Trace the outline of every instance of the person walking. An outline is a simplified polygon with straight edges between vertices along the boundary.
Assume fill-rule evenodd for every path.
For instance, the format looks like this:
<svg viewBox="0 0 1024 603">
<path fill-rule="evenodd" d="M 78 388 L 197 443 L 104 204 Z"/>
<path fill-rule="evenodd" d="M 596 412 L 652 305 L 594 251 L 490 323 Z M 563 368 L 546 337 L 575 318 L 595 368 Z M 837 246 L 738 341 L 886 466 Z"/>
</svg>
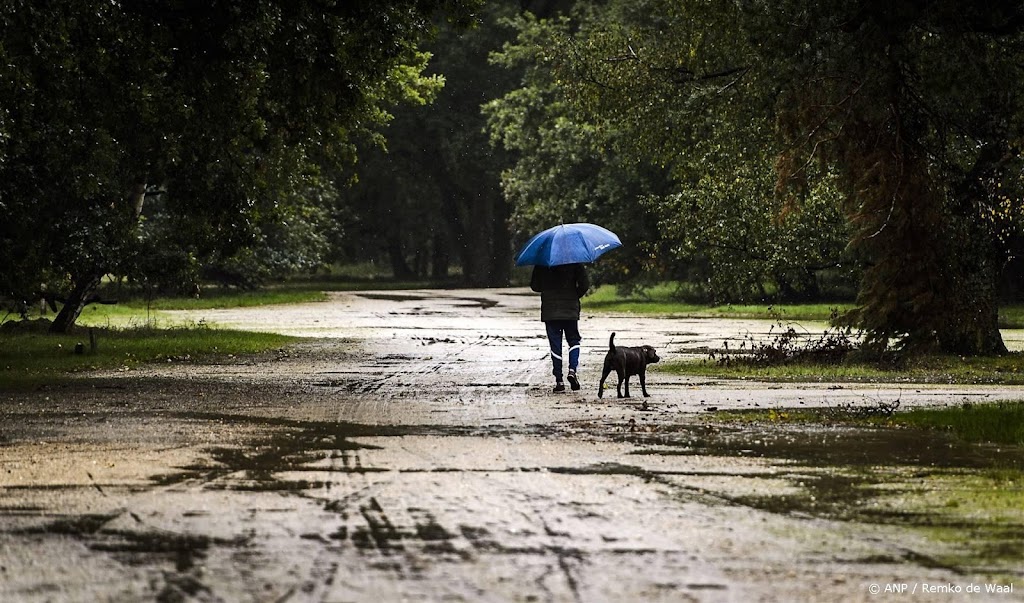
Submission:
<svg viewBox="0 0 1024 603">
<path fill-rule="evenodd" d="M 590 285 L 584 264 L 579 263 L 550 266 L 535 266 L 531 278 L 531 290 L 541 293 L 541 320 L 545 323 L 555 381 L 553 392 L 564 392 L 562 347 L 563 335 L 568 345 L 568 372 L 566 376 L 572 390 L 579 390 L 580 386 L 577 371 L 579 364 L 581 337 L 578 326 L 581 310 L 580 298 L 589 290 Z"/>
</svg>

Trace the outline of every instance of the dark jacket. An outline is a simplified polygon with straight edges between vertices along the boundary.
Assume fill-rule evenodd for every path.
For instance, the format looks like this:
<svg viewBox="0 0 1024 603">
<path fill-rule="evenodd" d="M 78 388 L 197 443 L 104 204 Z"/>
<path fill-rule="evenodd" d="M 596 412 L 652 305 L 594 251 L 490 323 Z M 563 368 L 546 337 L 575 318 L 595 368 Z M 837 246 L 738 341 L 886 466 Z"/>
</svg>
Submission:
<svg viewBox="0 0 1024 603">
<path fill-rule="evenodd" d="M 568 264 L 553 267 L 535 266 L 531 279 L 531 290 L 541 293 L 541 321 L 564 320 L 580 320 L 580 299 L 589 289 L 590 284 L 583 264 Z"/>
</svg>

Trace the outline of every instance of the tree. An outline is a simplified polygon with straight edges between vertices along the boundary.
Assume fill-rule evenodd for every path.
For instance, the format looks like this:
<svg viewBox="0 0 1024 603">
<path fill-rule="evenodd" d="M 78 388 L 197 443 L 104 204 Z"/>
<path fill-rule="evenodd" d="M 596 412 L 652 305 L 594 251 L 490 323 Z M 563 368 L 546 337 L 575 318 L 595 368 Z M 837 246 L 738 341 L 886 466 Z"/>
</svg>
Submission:
<svg viewBox="0 0 1024 603">
<path fill-rule="evenodd" d="M 799 38 L 819 52 L 798 48 L 783 36 L 761 36 L 763 58 L 789 57 L 776 79 L 787 82 L 780 96 L 781 133 L 790 146 L 783 155 L 783 176 L 795 175 L 799 165 L 815 159 L 836 167 L 846 196 L 846 211 L 856 231 L 852 244 L 867 261 L 855 318 L 868 329 L 868 343 L 883 348 L 894 341 L 911 348 L 936 348 L 957 354 L 989 354 L 1006 352 L 997 324 L 999 274 L 1007 259 L 1007 249 L 999 241 L 996 217 L 1002 189 L 1019 181 L 1023 106 L 1019 92 L 1024 46 L 1024 3 L 989 5 L 946 0 L 937 2 L 883 3 L 819 3 L 799 14 L 791 10 Z M 776 9 L 755 5 L 750 12 L 753 23 L 765 23 L 762 32 L 777 22 Z"/>
<path fill-rule="evenodd" d="M 1022 56 L 1024 5 L 1018 2 L 990 6 L 953 0 L 895 3 L 857 2 L 649 0 L 595 10 L 599 26 L 577 32 L 546 49 L 552 70 L 577 108 L 629 132 L 631 147 L 655 163 L 667 165 L 680 185 L 707 197 L 704 173 L 723 183 L 730 173 L 748 173 L 755 183 L 773 170 L 777 208 L 808 210 L 824 191 L 838 191 L 850 230 L 850 250 L 863 268 L 854 321 L 866 329 L 868 346 L 980 354 L 1005 352 L 996 323 L 998 274 L 1007 257 L 1002 235 L 1014 228 L 1004 204 L 1019 205 Z M 730 193 L 720 197 L 734 207 L 737 199 Z"/>
<path fill-rule="evenodd" d="M 443 13 L 460 26 L 468 25 L 478 0 L 411 0 L 334 2 L 258 0 L 244 5 L 228 1 L 201 2 L 80 0 L 40 4 L 23 0 L 9 0 L 0 7 L 0 211 L 5 217 L 0 243 L 4 256 L 3 295 L 22 300 L 36 293 L 45 281 L 70 283 L 67 301 L 52 327 L 59 331 L 70 328 L 103 275 L 124 272 L 139 235 L 138 225 L 148 196 L 165 195 L 166 210 L 201 224 L 196 233 L 228 254 L 243 247 L 255 234 L 252 225 L 316 183 L 317 168 L 353 160 L 353 139 L 391 118 L 385 109 L 398 99 L 426 100 L 441 86 L 438 78 L 423 76 L 426 58 L 415 46 L 434 30 L 433 19 Z"/>
<path fill-rule="evenodd" d="M 670 277 L 690 280 L 712 299 L 722 301 L 809 296 L 817 291 L 816 274 L 824 268 L 835 270 L 844 246 L 842 220 L 831 203 L 835 198 L 827 179 L 811 199 L 798 203 L 773 198 L 772 142 L 767 117 L 749 104 L 736 104 L 730 94 L 723 94 L 718 106 L 698 98 L 683 108 L 678 95 L 684 82 L 674 82 L 665 69 L 644 63 L 670 59 L 638 58 L 637 52 L 648 49 L 647 39 L 664 38 L 663 20 L 668 18 L 660 3 L 613 2 L 597 5 L 582 2 L 572 18 L 541 20 L 525 17 L 516 22 L 519 38 L 494 59 L 504 67 L 526 65 L 523 87 L 488 105 L 492 138 L 515 153 L 516 163 L 503 176 L 504 191 L 514 206 L 513 224 L 519 238 L 559 220 L 576 217 L 604 223 L 620 233 L 627 245 L 599 265 L 607 278 L 619 283 Z M 669 58 L 683 49 L 661 39 L 660 48 Z M 717 122 L 710 117 L 723 110 L 732 116 Z"/>
<path fill-rule="evenodd" d="M 502 191 L 512 207 L 510 223 L 515 241 L 520 245 L 537 232 L 559 223 L 596 222 L 618 233 L 623 240 L 635 242 L 604 258 L 596 267 L 596 279 L 621 283 L 659 269 L 656 260 L 662 253 L 654 216 L 640 201 L 647 196 L 658 196 L 668 191 L 664 170 L 639 160 L 631 153 L 617 152 L 616 138 L 621 133 L 609 125 L 586 120 L 567 102 L 541 50 L 546 42 L 566 34 L 571 24 L 569 18 L 539 19 L 528 13 L 509 22 L 518 33 L 517 39 L 491 55 L 491 62 L 507 70 L 523 73 L 521 87 L 487 103 L 485 107 L 492 144 L 507 150 L 514 160 L 501 177 Z"/>
</svg>

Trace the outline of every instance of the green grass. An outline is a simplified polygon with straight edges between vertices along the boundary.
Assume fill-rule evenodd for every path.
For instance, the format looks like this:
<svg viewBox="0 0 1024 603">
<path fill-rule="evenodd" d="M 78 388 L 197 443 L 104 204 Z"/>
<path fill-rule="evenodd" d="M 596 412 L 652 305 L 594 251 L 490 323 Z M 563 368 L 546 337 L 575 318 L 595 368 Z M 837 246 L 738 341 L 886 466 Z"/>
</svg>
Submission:
<svg viewBox="0 0 1024 603">
<path fill-rule="evenodd" d="M 1024 304 L 1011 304 L 1000 307 L 998 322 L 1000 328 L 1007 329 L 1024 329 Z"/>
<path fill-rule="evenodd" d="M 211 289 L 200 297 L 184 297 L 160 298 L 148 303 L 144 300 L 135 299 L 127 300 L 123 305 L 128 308 L 145 310 L 148 306 L 151 310 L 195 310 L 200 309 L 249 307 L 278 304 L 287 304 L 323 301 L 328 298 L 322 290 L 301 288 L 289 289 L 271 288 L 258 291 L 243 291 Z"/>
<path fill-rule="evenodd" d="M 812 424 L 830 425 L 837 424 L 859 425 L 867 427 L 906 428 L 941 431 L 953 435 L 967 443 L 983 443 L 1024 446 L 1024 400 L 992 403 L 966 404 L 961 406 L 916 408 L 887 414 L 873 411 L 874 407 L 803 408 L 727 411 L 714 412 L 711 416 L 716 420 L 729 423 L 755 424 L 760 423 L 805 425 Z"/>
<path fill-rule="evenodd" d="M 620 312 L 649 315 L 662 315 L 679 317 L 742 318 L 828 321 L 834 310 L 845 311 L 853 306 L 848 303 L 781 304 L 742 304 L 708 305 L 678 300 L 678 286 L 673 283 L 662 283 L 643 291 L 626 296 L 620 295 L 614 285 L 603 285 L 596 288 L 582 300 L 586 310 L 600 312 Z"/>
<path fill-rule="evenodd" d="M 854 304 L 848 301 L 790 304 L 777 304 L 767 303 L 710 305 L 684 301 L 680 295 L 679 283 L 665 282 L 629 295 L 620 295 L 614 285 L 603 285 L 596 288 L 583 299 L 585 307 L 588 311 L 607 312 L 620 312 L 651 315 L 663 315 L 683 317 L 704 317 L 828 321 L 835 309 L 841 313 L 853 308 Z M 1024 329 L 1024 303 L 1004 304 L 999 311 L 999 327 L 1006 329 Z"/>
<path fill-rule="evenodd" d="M 156 319 L 166 318 L 162 311 L 249 307 L 280 304 L 292 304 L 325 301 L 329 291 L 392 290 L 435 288 L 453 284 L 412 281 L 397 281 L 390 279 L 358 278 L 344 274 L 296 278 L 269 285 L 259 290 L 249 291 L 214 286 L 204 287 L 199 297 L 163 297 L 150 300 L 140 297 L 124 297 L 113 291 L 104 292 L 104 298 L 119 299 L 119 303 L 111 305 L 95 304 L 88 306 L 83 312 L 80 323 L 89 326 L 129 326 L 149 325 Z"/>
<path fill-rule="evenodd" d="M 279 348 L 294 342 L 295 338 L 275 334 L 257 333 L 196 327 L 182 327 L 166 329 L 95 329 L 96 349 L 92 351 L 87 330 L 81 329 L 71 335 L 56 335 L 43 332 L 9 330 L 3 334 L 4 344 L 0 349 L 0 385 L 28 385 L 60 378 L 79 371 L 131 367 L 147 362 L 190 361 L 205 356 L 251 354 Z M 83 353 L 74 353 L 78 343 L 84 348 Z"/>
<path fill-rule="evenodd" d="M 210 289 L 201 297 L 170 297 L 151 300 L 128 298 L 116 304 L 91 304 L 84 309 L 76 324 L 86 327 L 129 328 L 179 327 L 181 324 L 166 311 L 251 307 L 278 304 L 288 304 L 324 301 L 328 296 L 320 289 L 271 289 L 250 292 L 222 289 Z"/>
<path fill-rule="evenodd" d="M 739 360 L 725 365 L 709 359 L 666 363 L 660 369 L 670 373 L 726 379 L 749 379 L 785 382 L 847 382 L 973 384 L 994 384 L 1015 385 L 1024 384 L 1024 353 L 1017 352 L 997 357 L 925 356 L 909 360 L 897 368 L 889 368 L 866 362 L 848 362 L 840 364 L 823 364 L 798 362 L 775 365 L 757 365 Z"/>
<path fill-rule="evenodd" d="M 917 408 L 895 414 L 892 419 L 895 424 L 907 427 L 942 430 L 953 434 L 962 440 L 973 443 L 991 443 L 1024 446 L 1024 401 L 984 404 L 973 404 L 956 407 L 938 408 Z"/>
</svg>

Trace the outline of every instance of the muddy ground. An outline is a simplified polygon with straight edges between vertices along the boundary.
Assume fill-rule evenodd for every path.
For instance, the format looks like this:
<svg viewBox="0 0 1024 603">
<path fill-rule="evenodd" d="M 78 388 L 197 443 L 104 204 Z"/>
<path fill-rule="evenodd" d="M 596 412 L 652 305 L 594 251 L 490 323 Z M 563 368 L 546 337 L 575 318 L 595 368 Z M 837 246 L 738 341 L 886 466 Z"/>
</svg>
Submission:
<svg viewBox="0 0 1024 603">
<path fill-rule="evenodd" d="M 770 322 L 590 316 L 584 319 L 583 390 L 554 395 L 536 297 L 523 289 L 338 293 L 325 303 L 183 314 L 180 319 L 307 336 L 315 339 L 256 358 L 221 359 L 215 365 L 183 360 L 91 375 L 78 382 L 27 392 L 0 391 L 0 601 L 886 601 L 1023 601 L 1024 512 L 998 496 L 1023 484 L 993 477 L 1024 459 L 1021 449 L 966 446 L 942 435 L 898 430 L 724 424 L 708 420 L 710 409 L 868 406 L 900 400 L 902 407 L 1024 398 L 1021 388 L 834 384 L 784 385 L 685 378 L 650 369 L 647 399 L 596 398 L 596 386 L 609 333 L 621 345 L 654 344 L 666 360 L 707 353 L 706 349 L 765 335 Z M 964 481 L 996 491 L 979 505 Z"/>
</svg>

